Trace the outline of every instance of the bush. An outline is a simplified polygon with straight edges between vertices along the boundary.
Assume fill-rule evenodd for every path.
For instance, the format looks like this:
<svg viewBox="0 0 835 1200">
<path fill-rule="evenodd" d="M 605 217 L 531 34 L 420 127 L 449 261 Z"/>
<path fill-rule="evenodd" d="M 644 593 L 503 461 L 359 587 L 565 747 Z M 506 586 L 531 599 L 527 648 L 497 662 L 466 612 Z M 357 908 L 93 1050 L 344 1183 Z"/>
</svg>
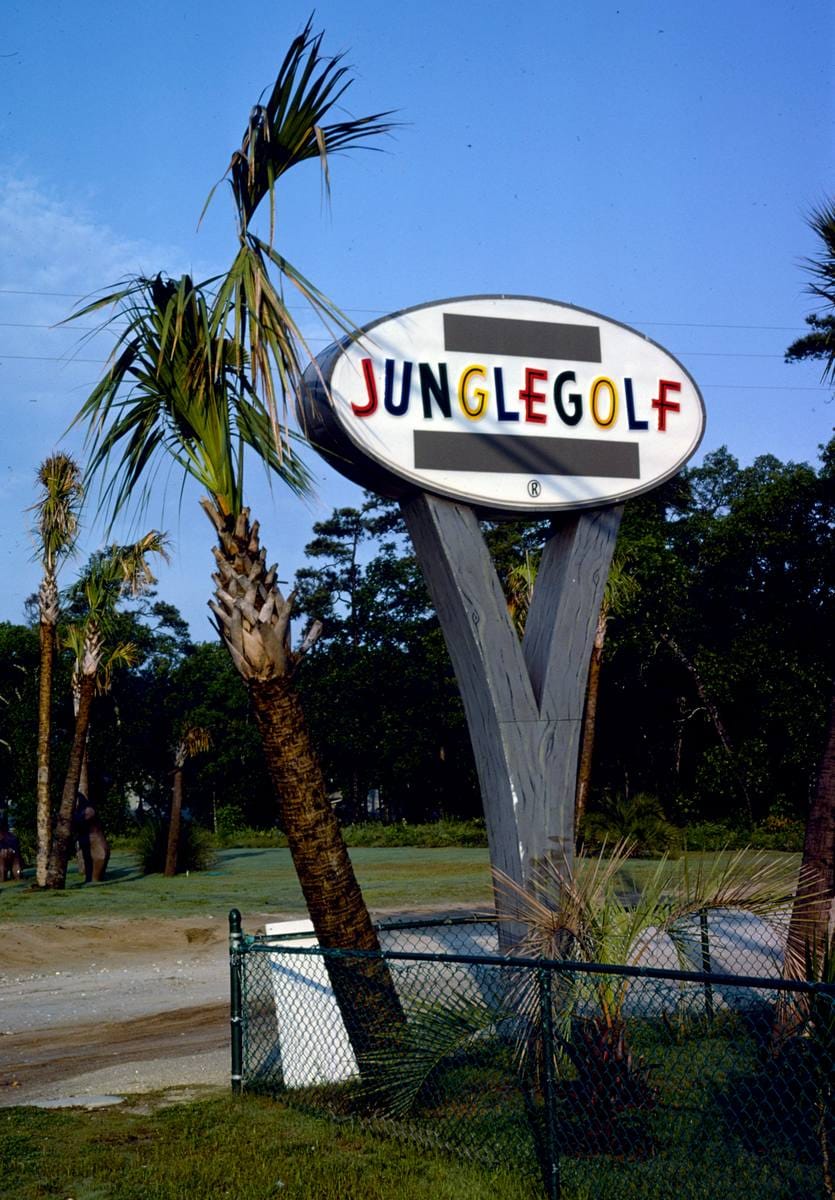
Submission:
<svg viewBox="0 0 835 1200">
<path fill-rule="evenodd" d="M 749 831 L 731 827 L 723 822 L 703 821 L 686 825 L 682 834 L 687 850 L 697 852 L 713 852 L 728 849 L 736 850 L 746 847 L 750 841 Z"/>
<path fill-rule="evenodd" d="M 221 830 L 219 825 L 218 832 L 214 838 L 215 845 L 222 849 L 231 848 L 263 849 L 278 848 L 286 848 L 288 844 L 286 835 L 276 828 L 258 829 L 248 826 L 244 826 L 230 830 Z"/>
<path fill-rule="evenodd" d="M 698 822 L 687 825 L 682 834 L 688 850 L 708 852 L 748 848 L 766 850 L 798 852 L 802 850 L 805 830 L 802 822 L 787 817 L 771 816 L 761 823 L 752 827 L 736 827 L 720 822 Z"/>
<path fill-rule="evenodd" d="M 367 822 L 344 826 L 342 831 L 348 847 L 413 847 L 432 848 L 447 847 L 482 848 L 487 846 L 486 828 L 483 819 L 445 820 L 422 824 Z M 221 834 L 220 828 L 215 842 L 222 848 L 270 848 L 287 846 L 286 836 L 277 829 L 263 830 L 245 828 Z"/>
<path fill-rule="evenodd" d="M 803 821 L 781 816 L 769 816 L 766 820 L 751 831 L 750 844 L 752 848 L 801 852 L 803 848 L 805 829 Z"/>
<path fill-rule="evenodd" d="M 179 850 L 177 862 L 177 873 L 207 870 L 214 864 L 215 858 L 213 839 L 207 831 L 193 824 L 184 822 L 181 828 Z M 164 873 L 168 834 L 168 822 L 151 820 L 142 829 L 137 840 L 137 853 L 143 874 Z"/>
<path fill-rule="evenodd" d="M 587 812 L 580 826 L 580 839 L 591 852 L 598 853 L 606 843 L 610 846 L 627 839 L 633 845 L 632 854 L 641 857 L 650 857 L 679 849 L 679 832 L 666 818 L 660 801 L 655 797 L 642 792 L 629 797 L 617 795 L 605 797 L 596 808 Z"/>
<path fill-rule="evenodd" d="M 345 826 L 342 831 L 348 847 L 416 847 L 429 848 L 452 847 L 487 847 L 486 827 L 482 819 L 467 820 L 444 820 L 422 824 L 368 822 Z"/>
<path fill-rule="evenodd" d="M 227 804 L 218 806 L 214 814 L 214 831 L 218 839 L 234 838 L 237 834 L 253 832 L 247 829 L 244 817 L 241 811 L 237 806 Z"/>
</svg>

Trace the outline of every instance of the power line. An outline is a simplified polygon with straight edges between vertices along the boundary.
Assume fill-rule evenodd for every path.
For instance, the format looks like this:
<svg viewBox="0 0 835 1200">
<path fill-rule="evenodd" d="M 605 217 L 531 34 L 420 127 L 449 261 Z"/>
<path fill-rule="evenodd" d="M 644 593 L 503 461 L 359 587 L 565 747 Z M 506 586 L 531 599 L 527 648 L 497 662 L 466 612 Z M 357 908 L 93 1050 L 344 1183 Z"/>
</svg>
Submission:
<svg viewBox="0 0 835 1200">
<path fill-rule="evenodd" d="M 67 365 L 74 363 L 96 364 L 101 365 L 106 364 L 109 360 L 86 358 L 65 355 L 55 356 L 22 355 L 18 354 L 9 354 L 0 352 L 0 362 L 7 360 L 13 360 L 47 362 L 55 362 Z"/>
<path fill-rule="evenodd" d="M 784 359 L 784 354 L 747 352 L 720 352 L 677 350 L 677 354 L 692 357 L 716 357 L 735 358 Z M 54 325 L 17 322 L 0 322 L 0 328 L 14 328 L 46 330 L 52 332 L 89 332 L 96 333 L 100 331 L 99 327 L 68 326 L 65 331 Z M 325 344 L 326 339 L 315 337 L 307 338 L 308 343 L 320 343 Z M 112 325 L 111 330 L 119 328 Z M 101 361 L 99 360 L 84 360 L 88 361 Z"/>
<path fill-rule="evenodd" d="M 703 322 L 686 322 L 643 320 L 631 318 L 635 325 L 656 327 L 717 329 L 786 332 L 804 332 L 803 328 L 798 326 L 738 324 Z M 0 295 L 18 295 L 82 300 L 88 297 L 80 294 L 18 289 L 0 288 Z M 354 307 L 346 307 L 342 310 L 347 314 L 354 313 L 372 316 L 386 316 L 386 310 Z M 309 311 L 303 305 L 295 306 L 291 305 L 287 307 L 292 311 Z"/>
</svg>

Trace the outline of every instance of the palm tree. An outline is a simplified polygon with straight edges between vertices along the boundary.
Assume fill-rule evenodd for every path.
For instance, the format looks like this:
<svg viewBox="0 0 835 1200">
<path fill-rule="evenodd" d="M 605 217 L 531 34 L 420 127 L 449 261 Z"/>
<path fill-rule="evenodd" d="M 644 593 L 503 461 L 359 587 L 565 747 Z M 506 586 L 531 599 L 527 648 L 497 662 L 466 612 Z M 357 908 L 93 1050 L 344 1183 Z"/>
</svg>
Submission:
<svg viewBox="0 0 835 1200">
<path fill-rule="evenodd" d="M 172 877 L 176 874 L 180 835 L 183 787 L 183 772 L 186 760 L 209 749 L 211 745 L 211 735 L 206 729 L 198 725 L 189 724 L 182 730 L 174 752 L 175 767 L 173 777 L 172 796 L 164 872 L 165 877 Z"/>
<path fill-rule="evenodd" d="M 119 313 L 124 324 L 114 364 L 80 411 L 92 441 L 90 471 L 112 470 L 103 492 L 116 513 L 138 489 L 144 476 L 151 480 L 167 455 L 205 491 L 200 502 L 216 533 L 214 595 L 210 603 L 217 629 L 248 689 L 291 853 L 317 936 L 323 947 L 379 948 L 308 733 L 294 681 L 297 664 L 319 635 L 316 623 L 295 650 L 289 638 L 293 596 L 284 597 L 260 541 L 259 527 L 244 503 L 246 451 L 250 449 L 296 493 L 306 490 L 308 476 L 289 441 L 278 451 L 269 414 L 255 396 L 231 338 L 213 339 L 211 305 L 203 287 L 184 277 L 178 280 L 138 280 L 123 293 Z M 329 964 L 334 990 L 360 1062 L 379 1025 L 398 1018 L 399 1011 L 385 966 L 367 961 L 354 971 Z"/>
<path fill-rule="evenodd" d="M 80 469 L 71 456 L 59 452 L 46 458 L 38 470 L 38 482 L 43 492 L 34 506 L 38 551 L 43 573 L 38 593 L 40 653 L 37 764 L 37 840 L 36 883 L 45 886 L 51 833 L 50 768 L 51 707 L 53 670 L 56 646 L 56 633 L 60 610 L 57 576 L 59 566 L 75 545 L 82 494 Z"/>
<path fill-rule="evenodd" d="M 81 583 L 86 610 L 82 619 L 67 630 L 64 642 L 74 655 L 75 663 L 73 678 L 75 725 L 69 760 L 48 863 L 45 887 L 52 889 L 64 889 L 72 834 L 72 821 L 83 770 L 93 701 L 97 690 L 108 690 L 113 669 L 119 665 L 128 665 L 136 660 L 136 648 L 130 643 L 121 642 L 110 648 L 107 644 L 107 636 L 117 600 L 125 594 L 137 594 L 155 581 L 148 562 L 148 554 L 155 553 L 165 556 L 165 535 L 153 530 L 137 542 L 126 546 L 112 546 L 94 558 Z"/>
<path fill-rule="evenodd" d="M 823 748 L 807 822 L 802 856 L 801 879 L 790 926 L 787 951 L 787 968 L 797 974 L 804 961 L 804 944 L 806 937 L 802 916 L 811 903 L 814 916 L 810 937 L 813 961 L 821 962 L 829 943 L 835 910 L 835 685 L 833 687 Z M 831 200 L 812 213 L 809 223 L 820 242 L 820 255 L 806 263 L 811 276 L 809 292 L 824 303 L 826 311 L 806 318 L 813 332 L 794 343 L 787 350 L 787 361 L 798 361 L 811 358 L 823 362 L 822 378 L 826 382 L 835 383 L 835 200 Z"/>
<path fill-rule="evenodd" d="M 525 957 L 593 964 L 644 965 L 660 935 L 668 937 L 681 969 L 692 970 L 692 929 L 700 914 L 710 910 L 738 910 L 777 922 L 794 890 L 793 866 L 764 853 L 741 851 L 709 861 L 696 856 L 671 862 L 665 855 L 651 870 L 636 896 L 624 898 L 622 892 L 635 842 L 624 840 L 595 856 L 579 855 L 573 864 L 545 860 L 537 869 L 536 890 L 526 890 L 501 872 L 495 872 L 498 887 L 505 893 L 507 919 L 519 922 L 528 929 L 515 951 Z M 629 991 L 635 984 L 633 977 L 578 971 L 562 975 L 555 989 L 553 1019 L 558 1042 L 557 1068 L 569 1067 L 593 1090 L 614 1085 L 624 1096 L 634 1083 L 642 1091 L 641 1068 L 636 1075 L 626 1038 L 625 1010 Z M 512 1006 L 527 1019 L 526 1037 L 518 1047 L 523 1055 L 541 1056 L 541 1014 L 531 976 L 522 980 Z"/>
<path fill-rule="evenodd" d="M 113 364 L 78 416 L 87 423 L 91 442 L 91 471 L 98 472 L 112 461 L 117 467 L 105 489 L 115 512 L 142 488 L 145 494 L 161 457 L 168 455 L 204 489 L 202 504 L 216 533 L 213 611 L 218 631 L 248 689 L 290 848 L 320 945 L 379 950 L 377 938 L 355 877 L 307 730 L 293 679 L 299 661 L 318 635 L 314 626 L 297 649 L 290 644 L 291 597 L 282 595 L 244 498 L 245 450 L 252 450 L 294 491 L 306 490 L 309 479 L 292 446 L 282 405 L 299 393 L 307 347 L 283 295 L 285 287 L 297 293 L 329 329 L 353 333 L 353 327 L 334 305 L 275 249 L 275 185 L 289 169 L 307 160 L 320 161 L 327 187 L 327 154 L 359 145 L 391 128 L 385 113 L 327 124 L 326 119 L 351 82 L 337 59 L 324 59 L 309 23 L 291 45 L 268 98 L 254 106 L 239 149 L 234 152 L 227 173 L 237 216 L 238 251 L 228 274 L 200 285 L 189 279 L 139 279 L 81 311 L 86 313 L 112 303 L 127 326 L 118 337 Z M 359 1062 L 381 1029 L 402 1017 L 385 964 L 357 959 L 351 968 L 335 959 L 328 962 L 335 994 Z M 265 198 L 269 205 L 269 232 L 266 240 L 256 233 L 253 220 Z"/>
</svg>

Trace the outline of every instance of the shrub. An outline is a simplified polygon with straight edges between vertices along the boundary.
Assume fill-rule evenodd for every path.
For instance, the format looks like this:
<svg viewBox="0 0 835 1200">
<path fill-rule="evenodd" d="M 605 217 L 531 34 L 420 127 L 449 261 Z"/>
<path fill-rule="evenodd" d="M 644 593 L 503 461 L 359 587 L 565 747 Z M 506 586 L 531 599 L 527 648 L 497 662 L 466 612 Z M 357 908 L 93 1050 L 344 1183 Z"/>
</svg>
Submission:
<svg viewBox="0 0 835 1200">
<path fill-rule="evenodd" d="M 177 867 L 177 872 L 208 870 L 215 862 L 213 839 L 207 831 L 191 823 L 184 823 L 181 828 Z M 143 874 L 163 873 L 165 865 L 169 823 L 151 819 L 142 829 L 137 840 L 137 853 Z"/>
<path fill-rule="evenodd" d="M 355 848 L 364 847 L 384 848 L 395 847 L 416 847 L 429 848 L 448 847 L 481 848 L 487 846 L 486 828 L 483 819 L 466 820 L 443 820 L 422 824 L 367 822 L 344 826 L 342 830 L 347 846 Z M 278 829 L 260 830 L 245 828 L 222 834 L 219 827 L 216 841 L 219 846 L 250 848 L 287 847 L 287 837 Z"/>
<path fill-rule="evenodd" d="M 369 822 L 345 826 L 342 831 L 348 847 L 417 847 L 428 848 L 451 847 L 483 847 L 487 845 L 486 828 L 483 820 L 443 820 L 422 824 L 408 824 L 404 822 L 388 824 Z"/>
<path fill-rule="evenodd" d="M 804 842 L 805 830 L 803 822 L 785 816 L 770 816 L 751 831 L 750 846 L 760 849 L 802 852 Z"/>
<path fill-rule="evenodd" d="M 731 827 L 723 822 L 703 821 L 688 824 L 683 831 L 683 837 L 688 851 L 701 852 L 713 852 L 728 849 L 736 850 L 746 847 L 750 842 L 749 831 Z"/>
<path fill-rule="evenodd" d="M 723 822 L 697 822 L 686 826 L 682 835 L 688 850 L 706 852 L 743 849 L 749 847 L 753 849 L 797 852 L 803 850 L 804 826 L 802 822 L 781 816 L 770 816 L 763 822 L 750 828 L 732 826 Z"/>
<path fill-rule="evenodd" d="M 679 832 L 666 818 L 660 800 L 646 793 L 638 793 L 632 796 L 608 796 L 594 809 L 587 812 L 580 828 L 580 839 L 591 852 L 598 852 L 606 843 L 629 842 L 633 855 L 651 857 L 678 848 Z"/>
</svg>

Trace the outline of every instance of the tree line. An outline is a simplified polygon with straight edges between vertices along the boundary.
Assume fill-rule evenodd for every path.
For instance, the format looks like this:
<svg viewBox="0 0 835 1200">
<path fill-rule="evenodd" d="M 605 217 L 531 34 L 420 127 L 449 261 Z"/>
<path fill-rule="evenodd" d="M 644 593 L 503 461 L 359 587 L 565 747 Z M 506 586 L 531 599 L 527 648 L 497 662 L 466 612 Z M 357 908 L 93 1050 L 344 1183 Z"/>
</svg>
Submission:
<svg viewBox="0 0 835 1200">
<path fill-rule="evenodd" d="M 744 468 L 723 448 L 660 489 L 627 503 L 616 553 L 617 586 L 607 599 L 589 800 L 592 815 L 612 801 L 649 793 L 676 826 L 717 819 L 744 829 L 767 821 L 806 820 L 826 726 L 833 647 L 835 439 L 814 467 L 765 456 Z M 295 584 L 297 614 L 304 623 L 321 622 L 321 634 L 300 665 L 297 682 L 315 750 L 342 822 L 373 818 L 414 821 L 480 815 L 480 801 L 466 726 L 446 648 L 395 504 L 368 496 L 360 508 L 339 508 L 316 526 Z M 120 599 L 108 625 L 111 644 L 131 647 L 131 659 L 110 674 L 109 689 L 96 697 L 89 742 L 89 794 L 113 833 L 132 829 L 135 813 L 167 817 L 178 741 L 188 725 L 208 730 L 212 749 L 184 762 L 185 805 L 196 821 L 212 830 L 274 827 L 277 815 L 245 686 L 219 642 L 194 642 L 178 610 L 153 593 Z M 33 599 L 27 624 L 0 624 L 0 795 L 28 845 L 35 841 L 39 635 Z M 536 522 L 492 525 L 487 533 L 513 614 L 521 620 L 544 526 Z M 53 804 L 58 804 L 74 727 L 72 680 L 77 656 L 67 647 L 56 657 Z M 66 622 L 81 619 L 86 569 L 64 597 Z"/>
</svg>

